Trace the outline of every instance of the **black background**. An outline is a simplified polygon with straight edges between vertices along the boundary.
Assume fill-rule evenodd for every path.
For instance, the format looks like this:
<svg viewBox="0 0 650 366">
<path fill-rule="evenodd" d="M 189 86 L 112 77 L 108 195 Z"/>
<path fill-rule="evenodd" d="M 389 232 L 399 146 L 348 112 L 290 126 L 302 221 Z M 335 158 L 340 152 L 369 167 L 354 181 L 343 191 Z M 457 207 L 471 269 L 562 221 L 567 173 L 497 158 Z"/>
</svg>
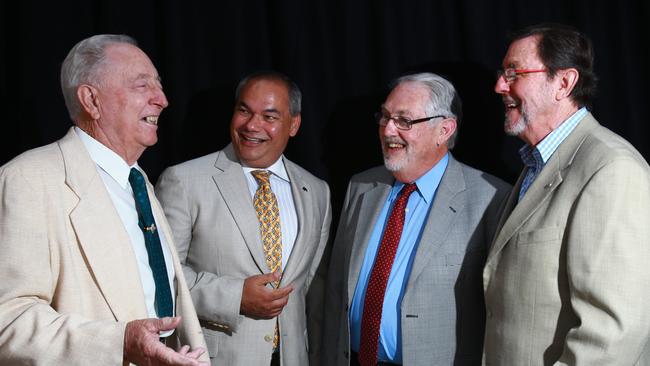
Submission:
<svg viewBox="0 0 650 366">
<path fill-rule="evenodd" d="M 464 102 L 465 119 L 460 127 L 459 142 L 453 152 L 458 159 L 514 183 L 520 167 L 516 152 L 521 142 L 502 133 L 503 113 L 500 99 L 493 91 L 495 73 L 508 46 L 507 32 L 538 22 L 551 21 L 574 25 L 594 41 L 599 92 L 592 111 L 600 122 L 629 140 L 646 158 L 650 158 L 650 143 L 645 115 L 649 97 L 650 68 L 649 41 L 650 2 L 646 1 L 468 1 L 371 1 L 340 0 L 322 1 L 250 1 L 238 0 L 208 1 L 24 1 L 3 2 L 0 29 L 0 84 L 2 115 L 0 138 L 0 165 L 25 150 L 60 139 L 70 126 L 59 85 L 60 64 L 71 47 L 81 39 L 97 33 L 124 33 L 135 37 L 159 70 L 170 105 L 160 118 L 159 143 L 146 151 L 139 161 L 154 182 L 164 167 L 220 149 L 229 141 L 228 127 L 232 110 L 234 89 L 240 77 L 259 69 L 274 69 L 288 74 L 303 90 L 303 122 L 298 136 L 291 140 L 286 155 L 331 184 L 336 208 L 342 199 L 350 175 L 382 162 L 373 115 L 385 96 L 388 81 L 404 73 L 428 71 L 444 75 L 455 84 Z"/>
</svg>

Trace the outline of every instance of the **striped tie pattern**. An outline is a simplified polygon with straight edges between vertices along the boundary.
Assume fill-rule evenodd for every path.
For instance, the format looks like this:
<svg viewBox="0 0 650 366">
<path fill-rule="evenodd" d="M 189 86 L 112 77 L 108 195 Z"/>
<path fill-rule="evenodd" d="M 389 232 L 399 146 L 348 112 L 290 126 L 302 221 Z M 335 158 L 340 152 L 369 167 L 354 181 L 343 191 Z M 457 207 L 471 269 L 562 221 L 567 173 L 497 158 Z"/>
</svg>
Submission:
<svg viewBox="0 0 650 366">
<path fill-rule="evenodd" d="M 275 194 L 271 191 L 269 171 L 256 170 L 251 173 L 258 183 L 258 187 L 254 196 L 254 205 L 260 225 L 260 231 L 266 262 L 269 269 L 273 272 L 281 270 L 282 258 L 282 240 L 280 216 L 277 200 Z M 273 342 L 274 350 L 279 345 L 279 331 L 277 321 L 275 331 Z M 275 288 L 279 288 L 279 280 L 272 283 Z"/>
</svg>

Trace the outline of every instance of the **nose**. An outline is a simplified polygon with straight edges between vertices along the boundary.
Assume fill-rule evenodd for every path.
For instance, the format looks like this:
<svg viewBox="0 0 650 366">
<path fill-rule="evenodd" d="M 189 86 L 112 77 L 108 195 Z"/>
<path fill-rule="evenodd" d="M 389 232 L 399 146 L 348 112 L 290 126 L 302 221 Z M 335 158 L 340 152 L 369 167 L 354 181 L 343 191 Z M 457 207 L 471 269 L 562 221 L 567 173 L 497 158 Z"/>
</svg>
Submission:
<svg viewBox="0 0 650 366">
<path fill-rule="evenodd" d="M 249 131 L 258 131 L 260 128 L 260 124 L 262 121 L 262 116 L 259 114 L 255 113 L 251 113 L 248 117 L 244 124 L 244 127 Z"/>
<path fill-rule="evenodd" d="M 169 104 L 167 99 L 166 96 L 161 88 L 159 88 L 155 90 L 151 103 L 163 109 L 166 108 Z"/>
<path fill-rule="evenodd" d="M 393 136 L 397 135 L 398 131 L 398 130 L 395 124 L 394 119 L 390 118 L 385 126 L 380 126 L 380 133 L 384 136 Z"/>
<path fill-rule="evenodd" d="M 509 85 L 504 76 L 500 75 L 497 79 L 495 84 L 494 91 L 498 94 L 505 94 L 509 92 Z"/>
</svg>

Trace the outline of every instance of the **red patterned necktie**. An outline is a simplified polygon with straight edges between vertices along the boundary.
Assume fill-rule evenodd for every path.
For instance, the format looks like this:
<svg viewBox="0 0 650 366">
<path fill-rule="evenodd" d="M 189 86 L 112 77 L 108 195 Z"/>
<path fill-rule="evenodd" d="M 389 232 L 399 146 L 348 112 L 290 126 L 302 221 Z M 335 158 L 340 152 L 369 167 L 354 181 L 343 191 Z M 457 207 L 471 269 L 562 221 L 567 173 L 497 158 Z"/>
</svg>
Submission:
<svg viewBox="0 0 650 366">
<path fill-rule="evenodd" d="M 361 335 L 359 355 L 360 366 L 375 366 L 377 362 L 377 356 L 379 333 L 385 292 L 387 283 L 394 260 L 396 251 L 401 238 L 405 217 L 405 208 L 411 193 L 418 188 L 413 182 L 403 187 L 393 207 L 380 244 L 370 276 L 365 296 L 361 328 Z"/>
</svg>

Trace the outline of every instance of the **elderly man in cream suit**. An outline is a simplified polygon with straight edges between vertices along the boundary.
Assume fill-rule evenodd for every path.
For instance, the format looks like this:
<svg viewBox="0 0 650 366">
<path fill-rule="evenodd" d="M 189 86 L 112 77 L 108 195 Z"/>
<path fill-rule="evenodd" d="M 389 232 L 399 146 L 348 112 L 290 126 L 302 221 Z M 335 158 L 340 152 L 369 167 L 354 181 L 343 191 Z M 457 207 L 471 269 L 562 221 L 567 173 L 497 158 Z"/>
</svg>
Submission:
<svg viewBox="0 0 650 366">
<path fill-rule="evenodd" d="M 575 30 L 557 25 L 540 25 L 525 29 L 516 34 L 503 61 L 503 72 L 497 81 L 495 91 L 502 95 L 506 110 L 505 131 L 527 142 L 520 152 L 526 166 L 510 197 L 484 270 L 484 284 L 487 312 L 484 364 L 499 366 L 544 365 L 650 365 L 650 170 L 644 159 L 628 142 L 600 125 L 586 109 L 595 91 L 595 79 L 592 68 L 593 59 L 590 41 Z"/>
<path fill-rule="evenodd" d="M 208 359 L 200 327 L 173 243 L 171 233 L 151 187 L 137 165 L 137 160 L 146 147 L 155 144 L 158 117 L 167 104 L 156 70 L 147 56 L 127 36 L 99 35 L 81 41 L 69 53 L 62 66 L 61 83 L 69 112 L 76 125 L 60 141 L 19 155 L 0 169 L 0 365 L 120 365 L 129 363 L 171 365 L 207 365 Z M 154 280 L 138 215 L 132 189 L 127 179 L 130 173 L 138 175 L 140 198 L 148 195 L 158 229 L 162 254 L 158 269 L 166 268 L 167 276 Z M 161 299 L 166 298 L 167 312 L 178 316 L 158 319 L 159 304 L 154 300 L 163 286 L 169 289 Z"/>
<path fill-rule="evenodd" d="M 168 168 L 160 177 L 156 189 L 175 236 L 187 280 L 214 364 L 236 366 L 262 365 L 305 366 L 309 364 L 308 343 L 317 345 L 320 332 L 317 321 L 322 310 L 322 282 L 316 274 L 328 237 L 331 218 L 330 195 L 328 185 L 282 155 L 290 137 L 295 136 L 300 125 L 300 90 L 287 76 L 272 72 L 251 74 L 241 81 L 236 91 L 236 103 L 231 123 L 231 143 L 221 151 Z M 271 190 L 277 202 L 281 232 L 281 261 L 276 261 L 277 268 L 272 270 L 254 203 L 262 186 L 253 175 L 267 172 Z M 307 331 L 308 319 L 312 319 L 317 328 Z M 306 316 L 309 309 L 315 317 Z"/>
<path fill-rule="evenodd" d="M 453 147 L 461 112 L 460 102 L 452 84 L 435 74 L 425 73 L 405 76 L 396 81 L 377 118 L 385 166 L 374 168 L 351 178 L 331 256 L 327 283 L 322 356 L 324 365 L 475 365 L 480 364 L 485 318 L 481 285 L 481 275 L 489 244 L 494 234 L 500 207 L 510 189 L 509 185 L 494 177 L 458 162 L 447 149 Z M 398 192 L 406 190 L 410 183 L 413 189 L 404 209 L 404 224 L 391 267 L 380 276 L 389 276 L 383 294 L 369 296 L 375 276 L 384 261 L 384 248 L 391 245 L 386 239 L 395 230 L 390 223 L 399 201 Z M 379 327 L 373 335 L 372 314 L 377 305 Z"/>
</svg>

